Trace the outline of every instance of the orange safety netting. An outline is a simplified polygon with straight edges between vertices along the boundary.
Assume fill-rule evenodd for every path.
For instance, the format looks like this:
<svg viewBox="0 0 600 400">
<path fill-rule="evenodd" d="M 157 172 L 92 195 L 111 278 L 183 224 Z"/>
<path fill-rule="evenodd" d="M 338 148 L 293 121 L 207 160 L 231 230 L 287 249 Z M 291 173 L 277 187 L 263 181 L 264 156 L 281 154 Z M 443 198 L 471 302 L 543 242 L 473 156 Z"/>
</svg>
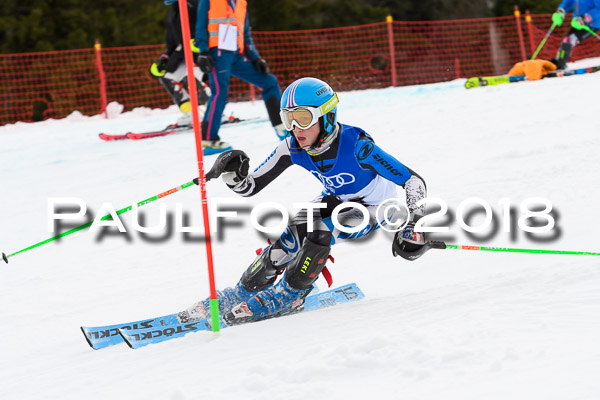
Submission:
<svg viewBox="0 0 600 400">
<path fill-rule="evenodd" d="M 277 32 L 253 32 L 254 39 L 261 56 L 266 59 L 272 72 L 277 76 L 283 89 L 298 77 L 312 76 L 325 80 L 338 91 L 441 82 L 463 77 L 498 75 L 505 74 L 515 63 L 527 58 L 533 53 L 551 25 L 550 15 L 533 15 L 531 24 L 520 16 L 521 37 L 516 16 L 448 21 L 409 22 L 388 22 L 341 28 Z M 0 124 L 64 117 L 76 109 L 87 116 L 102 112 L 105 102 L 118 101 L 128 110 L 138 107 L 165 108 L 173 103 L 157 80 L 148 74 L 148 68 L 162 52 L 164 45 L 96 49 L 36 53 L 0 55 Z M 569 25 L 567 18 L 563 27 L 555 30 L 537 58 L 549 59 L 553 57 Z M 254 93 L 248 84 L 232 77 L 228 101 L 249 100 Z M 572 59 L 578 59 L 600 55 L 600 40 L 593 37 L 575 48 Z M 101 88 L 100 64 L 105 77 L 105 92 Z"/>
</svg>

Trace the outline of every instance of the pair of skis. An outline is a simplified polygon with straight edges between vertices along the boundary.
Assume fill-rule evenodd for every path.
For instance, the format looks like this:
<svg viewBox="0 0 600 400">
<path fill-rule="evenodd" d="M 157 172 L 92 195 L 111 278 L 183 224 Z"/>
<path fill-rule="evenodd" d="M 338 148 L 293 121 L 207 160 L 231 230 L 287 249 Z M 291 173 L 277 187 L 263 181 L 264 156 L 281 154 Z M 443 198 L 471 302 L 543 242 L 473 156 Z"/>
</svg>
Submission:
<svg viewBox="0 0 600 400">
<path fill-rule="evenodd" d="M 502 84 L 518 82 L 527 80 L 525 75 L 510 76 L 506 75 L 500 75 L 502 76 L 480 77 L 475 77 L 467 79 L 465 83 L 465 88 L 469 89 L 477 87 L 492 86 Z M 568 70 L 562 70 L 550 72 L 543 78 L 565 77 L 566 76 L 579 75 L 593 73 L 600 71 L 600 66 L 594 66 L 596 67 L 591 67 Z"/>
<path fill-rule="evenodd" d="M 91 327 L 80 327 L 89 345 L 95 349 L 100 349 L 125 342 L 130 348 L 135 349 L 148 345 L 182 337 L 191 332 L 204 331 L 210 331 L 212 327 L 209 319 L 190 322 L 180 322 L 177 313 L 160 317 L 114 325 Z M 335 306 L 339 304 L 357 301 L 363 299 L 364 295 L 355 283 L 351 283 L 338 288 L 307 296 L 304 303 L 295 313 L 304 312 Z M 229 326 L 221 320 L 221 329 Z"/>
<path fill-rule="evenodd" d="M 185 131 L 193 130 L 193 125 L 184 125 L 172 124 L 160 130 L 139 133 L 133 132 L 128 132 L 124 134 L 114 134 L 100 133 L 99 136 L 101 140 L 108 141 L 123 140 L 127 139 L 132 140 L 139 140 L 169 135 Z M 232 117 L 225 120 L 221 123 L 222 126 L 237 125 L 242 125 L 248 123 L 253 123 L 264 122 L 269 119 L 263 118 L 257 118 L 243 119 Z"/>
</svg>

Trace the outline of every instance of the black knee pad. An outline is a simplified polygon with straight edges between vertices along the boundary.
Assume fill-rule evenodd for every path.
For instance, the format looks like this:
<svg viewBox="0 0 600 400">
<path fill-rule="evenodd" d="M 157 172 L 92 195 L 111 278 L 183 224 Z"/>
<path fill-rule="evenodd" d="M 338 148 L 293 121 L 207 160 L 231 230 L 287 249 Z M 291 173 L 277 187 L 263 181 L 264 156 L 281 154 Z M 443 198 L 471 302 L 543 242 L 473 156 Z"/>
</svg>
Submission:
<svg viewBox="0 0 600 400">
<path fill-rule="evenodd" d="M 293 263 L 288 266 L 285 277 L 286 281 L 292 288 L 304 290 L 309 288 L 317 279 L 319 275 L 325 266 L 330 250 L 329 243 L 325 245 L 318 244 L 311 241 L 307 238 L 297 255 Z"/>
<path fill-rule="evenodd" d="M 242 286 L 248 291 L 253 292 L 262 291 L 276 280 L 278 274 L 283 271 L 275 268 L 272 263 L 270 257 L 270 253 L 271 247 L 269 246 L 261 253 L 247 269 L 242 276 L 241 281 Z"/>
<path fill-rule="evenodd" d="M 315 244 L 329 247 L 331 243 L 332 234 L 329 230 L 325 231 L 321 230 L 315 230 L 306 234 L 306 239 Z"/>
</svg>

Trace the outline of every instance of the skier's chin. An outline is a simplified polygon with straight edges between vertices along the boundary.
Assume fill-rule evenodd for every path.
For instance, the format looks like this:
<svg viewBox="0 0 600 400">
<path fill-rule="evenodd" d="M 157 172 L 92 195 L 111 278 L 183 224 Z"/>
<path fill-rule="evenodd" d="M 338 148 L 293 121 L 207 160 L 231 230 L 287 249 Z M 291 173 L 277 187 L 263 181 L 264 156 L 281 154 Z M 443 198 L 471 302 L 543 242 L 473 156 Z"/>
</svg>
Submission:
<svg viewBox="0 0 600 400">
<path fill-rule="evenodd" d="M 311 143 L 305 142 L 306 143 L 301 143 L 301 148 L 304 149 L 308 149 L 312 147 L 312 144 Z"/>
</svg>

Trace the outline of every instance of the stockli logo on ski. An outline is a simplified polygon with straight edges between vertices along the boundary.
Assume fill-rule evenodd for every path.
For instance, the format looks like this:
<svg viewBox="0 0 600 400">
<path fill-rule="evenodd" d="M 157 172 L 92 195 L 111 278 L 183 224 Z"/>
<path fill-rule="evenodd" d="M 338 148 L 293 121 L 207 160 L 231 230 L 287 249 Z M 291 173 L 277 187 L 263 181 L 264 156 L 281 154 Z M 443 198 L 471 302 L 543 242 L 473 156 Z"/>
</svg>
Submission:
<svg viewBox="0 0 600 400">
<path fill-rule="evenodd" d="M 135 349 L 151 344 L 158 343 L 182 337 L 191 332 L 204 331 L 211 331 L 210 320 L 203 319 L 192 322 L 180 322 L 177 318 L 177 314 L 172 314 L 152 320 L 152 327 L 133 329 L 119 328 L 123 326 L 133 326 L 143 321 L 107 326 L 81 328 L 89 345 L 95 349 L 99 349 L 125 342 L 130 348 Z M 270 316 L 278 317 L 330 307 L 363 299 L 365 296 L 355 283 L 350 283 L 337 288 L 328 290 L 322 293 L 312 294 L 305 298 L 303 304 L 297 304 L 298 308 L 289 313 Z M 97 339 L 94 335 L 89 335 L 85 332 L 96 332 L 107 329 L 117 329 L 120 335 Z M 228 325 L 221 321 L 222 327 L 227 329 Z M 264 319 L 258 319 L 251 322 L 257 322 Z"/>
</svg>

